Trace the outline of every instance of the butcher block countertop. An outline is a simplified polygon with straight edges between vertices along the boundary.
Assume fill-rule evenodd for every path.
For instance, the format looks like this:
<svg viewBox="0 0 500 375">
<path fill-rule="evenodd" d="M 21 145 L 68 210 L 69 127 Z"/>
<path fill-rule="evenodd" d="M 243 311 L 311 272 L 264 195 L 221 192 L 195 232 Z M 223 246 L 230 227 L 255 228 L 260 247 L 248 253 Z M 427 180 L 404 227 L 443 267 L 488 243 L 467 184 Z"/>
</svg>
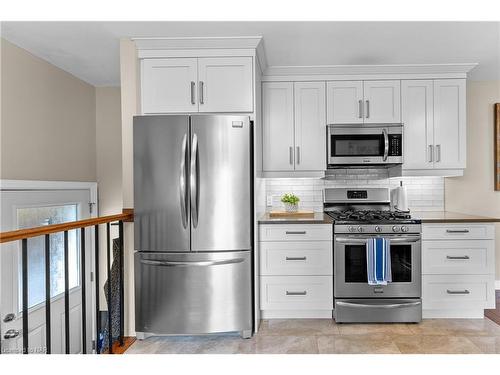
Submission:
<svg viewBox="0 0 500 375">
<path fill-rule="evenodd" d="M 294 216 L 286 217 L 288 216 L 280 217 L 270 217 L 269 213 L 264 214 L 259 220 L 259 224 L 332 224 L 333 222 L 331 218 L 327 215 L 322 212 L 315 212 L 312 217 L 292 217 Z"/>
<path fill-rule="evenodd" d="M 413 218 L 421 219 L 422 223 L 464 223 L 485 222 L 489 223 L 494 222 L 500 222 L 499 218 L 486 217 L 482 216 L 472 215 L 447 211 L 410 211 Z"/>
</svg>

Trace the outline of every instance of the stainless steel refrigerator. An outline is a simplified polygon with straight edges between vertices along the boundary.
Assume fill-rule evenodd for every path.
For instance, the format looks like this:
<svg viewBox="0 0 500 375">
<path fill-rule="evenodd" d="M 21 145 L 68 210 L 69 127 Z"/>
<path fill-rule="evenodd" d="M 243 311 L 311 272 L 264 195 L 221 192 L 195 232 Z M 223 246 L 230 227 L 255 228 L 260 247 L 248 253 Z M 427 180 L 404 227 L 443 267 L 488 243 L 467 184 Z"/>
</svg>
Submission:
<svg viewBox="0 0 500 375">
<path fill-rule="evenodd" d="M 134 117 L 134 196 L 135 294 L 136 328 L 138 339 L 154 335 L 175 335 L 204 334 L 220 332 L 239 332 L 244 338 L 252 335 L 252 239 L 253 235 L 252 162 L 252 127 L 248 116 L 196 115 L 156 115 Z"/>
</svg>

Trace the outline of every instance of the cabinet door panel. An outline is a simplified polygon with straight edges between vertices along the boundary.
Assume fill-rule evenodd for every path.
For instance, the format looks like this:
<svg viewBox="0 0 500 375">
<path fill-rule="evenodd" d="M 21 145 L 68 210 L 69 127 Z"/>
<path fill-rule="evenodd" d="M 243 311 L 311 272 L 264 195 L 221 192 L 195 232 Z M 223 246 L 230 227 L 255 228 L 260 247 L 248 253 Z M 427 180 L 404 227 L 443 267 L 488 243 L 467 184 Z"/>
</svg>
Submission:
<svg viewBox="0 0 500 375">
<path fill-rule="evenodd" d="M 327 120 L 328 124 L 338 124 L 359 123 L 363 122 L 362 112 L 363 92 L 363 81 L 331 81 L 327 83 Z"/>
<path fill-rule="evenodd" d="M 401 122 L 400 80 L 383 80 L 381 81 L 364 81 L 364 86 L 363 88 L 365 104 L 364 113 L 364 123 L 397 123 Z"/>
<path fill-rule="evenodd" d="M 326 146 L 326 120 L 325 97 L 325 82 L 294 82 L 295 142 L 295 170 L 326 170 L 326 157 L 325 152 Z"/>
<path fill-rule="evenodd" d="M 403 169 L 432 169 L 433 165 L 430 148 L 433 144 L 433 80 L 406 80 L 402 82 L 402 121 L 404 125 L 404 160 Z"/>
<path fill-rule="evenodd" d="M 263 118 L 263 167 L 264 171 L 287 171 L 294 170 L 294 155 L 293 96 L 293 83 L 289 82 L 266 82 L 262 84 Z"/>
<path fill-rule="evenodd" d="M 141 79 L 142 110 L 142 114 L 163 113 L 188 112 L 197 112 L 198 108 L 196 91 L 197 83 L 197 58 L 170 58 L 168 59 L 146 59 L 142 61 L 142 81 Z"/>
<path fill-rule="evenodd" d="M 434 80 L 434 132 L 435 154 L 435 168 L 443 169 L 454 168 L 465 168 L 466 162 L 466 109 L 465 105 L 466 91 L 466 84 L 465 79 L 444 79 L 444 80 Z"/>
<path fill-rule="evenodd" d="M 229 57 L 227 58 L 202 58 L 198 59 L 199 84 L 199 112 L 253 112 L 253 86 L 252 57 Z"/>
</svg>

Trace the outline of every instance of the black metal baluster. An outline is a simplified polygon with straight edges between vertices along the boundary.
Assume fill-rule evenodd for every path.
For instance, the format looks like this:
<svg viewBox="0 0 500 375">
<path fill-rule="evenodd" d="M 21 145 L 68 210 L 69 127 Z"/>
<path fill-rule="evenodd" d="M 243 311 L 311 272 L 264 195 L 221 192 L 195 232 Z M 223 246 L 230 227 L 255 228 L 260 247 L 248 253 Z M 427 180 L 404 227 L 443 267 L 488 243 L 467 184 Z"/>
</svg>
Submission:
<svg viewBox="0 0 500 375">
<path fill-rule="evenodd" d="M 84 226 L 81 230 L 81 246 L 80 250 L 81 260 L 81 292 L 82 304 L 81 308 L 82 314 L 81 319 L 82 317 L 82 353 L 87 355 L 86 342 L 86 278 L 85 255 L 85 229 Z"/>
<path fill-rule="evenodd" d="M 28 300 L 28 273 L 27 250 L 27 238 L 22 239 L 22 302 L 23 320 L 22 324 L 23 328 L 23 354 L 28 354 Z"/>
<path fill-rule="evenodd" d="M 108 340 L 109 354 L 113 354 L 112 347 L 112 313 L 111 288 L 112 290 L 111 281 L 111 264 L 110 241 L 110 223 L 108 222 L 106 226 L 107 232 L 107 282 L 108 284 L 107 289 L 108 311 Z"/>
<path fill-rule="evenodd" d="M 124 250 L 123 229 L 123 221 L 119 220 L 119 255 L 120 277 L 120 285 L 119 283 L 120 292 L 120 345 L 123 346 L 124 342 L 123 343 L 124 331 L 124 253 L 123 255 Z"/>
<path fill-rule="evenodd" d="M 50 235 L 46 233 L 45 238 L 45 299 L 45 308 L 46 330 L 46 354 L 51 354 L 51 299 L 50 276 Z"/>
<path fill-rule="evenodd" d="M 69 321 L 69 312 L 70 314 L 69 307 L 69 262 L 68 235 L 68 231 L 64 231 L 64 280 L 65 290 L 64 294 L 65 300 L 65 353 L 68 354 L 70 353 L 70 342 Z"/>
<path fill-rule="evenodd" d="M 95 349 L 97 354 L 100 354 L 99 342 L 100 334 L 100 309 L 99 298 L 100 294 L 99 281 L 99 225 L 94 225 L 95 233 L 95 278 L 96 310 L 95 314 L 96 318 L 96 340 Z"/>
</svg>

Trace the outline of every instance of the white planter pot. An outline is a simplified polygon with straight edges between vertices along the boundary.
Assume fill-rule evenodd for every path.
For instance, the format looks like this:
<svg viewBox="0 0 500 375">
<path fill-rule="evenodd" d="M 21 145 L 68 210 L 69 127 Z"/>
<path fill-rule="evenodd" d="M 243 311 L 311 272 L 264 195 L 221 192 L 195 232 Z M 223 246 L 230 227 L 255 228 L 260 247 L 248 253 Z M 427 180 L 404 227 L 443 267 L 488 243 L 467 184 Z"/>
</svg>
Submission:
<svg viewBox="0 0 500 375">
<path fill-rule="evenodd" d="M 298 204 L 284 203 L 285 207 L 285 211 L 288 212 L 297 212 L 298 210 Z"/>
</svg>

